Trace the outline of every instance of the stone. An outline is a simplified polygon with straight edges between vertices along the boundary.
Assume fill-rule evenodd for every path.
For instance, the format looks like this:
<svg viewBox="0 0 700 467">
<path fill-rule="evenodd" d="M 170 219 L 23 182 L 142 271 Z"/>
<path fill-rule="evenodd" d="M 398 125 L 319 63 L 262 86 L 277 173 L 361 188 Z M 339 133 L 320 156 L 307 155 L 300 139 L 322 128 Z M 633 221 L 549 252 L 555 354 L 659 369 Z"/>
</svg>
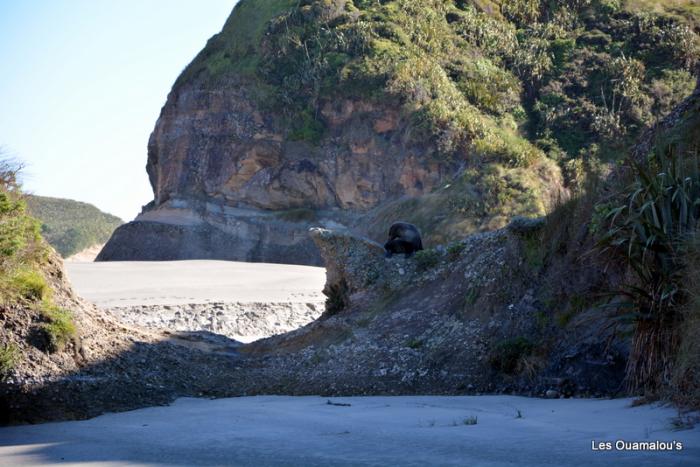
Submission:
<svg viewBox="0 0 700 467">
<path fill-rule="evenodd" d="M 544 227 L 546 221 L 546 217 L 531 218 L 520 216 L 514 216 L 511 220 L 507 227 L 508 230 L 516 234 L 523 235 L 531 234 L 540 230 Z"/>
</svg>

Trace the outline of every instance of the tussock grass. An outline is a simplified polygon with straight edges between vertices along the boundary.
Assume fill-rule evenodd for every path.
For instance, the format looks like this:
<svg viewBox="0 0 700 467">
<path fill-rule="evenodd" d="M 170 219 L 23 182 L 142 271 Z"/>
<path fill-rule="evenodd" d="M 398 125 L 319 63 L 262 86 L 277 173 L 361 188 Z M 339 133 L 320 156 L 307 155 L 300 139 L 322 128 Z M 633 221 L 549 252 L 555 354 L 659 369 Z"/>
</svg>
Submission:
<svg viewBox="0 0 700 467">
<path fill-rule="evenodd" d="M 41 314 L 48 321 L 41 326 L 47 335 L 47 350 L 52 353 L 62 351 L 66 346 L 76 335 L 76 327 L 74 323 L 72 313 L 69 311 L 58 307 L 50 303 L 43 303 L 41 309 Z"/>
<path fill-rule="evenodd" d="M 24 299 L 32 302 L 44 300 L 49 294 L 49 288 L 43 276 L 38 271 L 31 269 L 21 269 L 13 274 L 10 279 L 10 285 L 17 298 Z"/>
<path fill-rule="evenodd" d="M 523 365 L 526 360 L 533 352 L 534 348 L 534 344 L 525 337 L 516 337 L 518 338 L 507 339 L 500 342 L 495 345 L 489 357 L 489 362 L 493 368 L 507 374 L 516 374 L 524 370 Z"/>
<path fill-rule="evenodd" d="M 0 345 L 0 378 L 1 378 L 14 368 L 20 358 L 20 352 L 18 348 L 14 343 L 9 342 L 4 344 Z"/>
</svg>

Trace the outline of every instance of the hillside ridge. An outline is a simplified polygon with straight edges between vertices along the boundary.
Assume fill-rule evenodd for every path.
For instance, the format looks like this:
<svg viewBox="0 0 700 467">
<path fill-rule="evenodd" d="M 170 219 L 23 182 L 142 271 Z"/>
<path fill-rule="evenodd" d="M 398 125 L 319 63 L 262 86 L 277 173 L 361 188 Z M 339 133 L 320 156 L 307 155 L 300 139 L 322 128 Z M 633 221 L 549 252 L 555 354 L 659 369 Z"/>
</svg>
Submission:
<svg viewBox="0 0 700 467">
<path fill-rule="evenodd" d="M 101 211 L 94 205 L 84 202 L 67 199 L 27 194 L 25 198 L 28 211 L 31 215 L 40 220 L 42 235 L 58 252 L 63 258 L 67 258 L 88 248 L 106 243 L 114 230 L 124 222 L 118 217 Z"/>
</svg>

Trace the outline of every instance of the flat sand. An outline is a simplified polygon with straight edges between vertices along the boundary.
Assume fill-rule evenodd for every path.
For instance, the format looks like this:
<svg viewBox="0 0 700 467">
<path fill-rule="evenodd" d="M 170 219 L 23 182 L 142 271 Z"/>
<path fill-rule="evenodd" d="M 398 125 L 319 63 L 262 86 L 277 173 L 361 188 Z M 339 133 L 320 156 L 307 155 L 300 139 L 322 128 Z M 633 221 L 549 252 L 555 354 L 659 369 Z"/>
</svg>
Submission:
<svg viewBox="0 0 700 467">
<path fill-rule="evenodd" d="M 324 310 L 325 297 L 321 292 L 325 282 L 324 268 L 292 265 L 200 260 L 193 261 L 139 262 L 78 262 L 66 263 L 68 276 L 79 294 L 97 305 L 125 324 L 171 331 L 206 331 L 223 335 L 241 342 L 248 342 L 297 329 L 318 318 Z"/>
<path fill-rule="evenodd" d="M 66 263 L 68 276 L 80 295 L 102 307 L 122 306 L 169 305 L 215 302 L 301 302 L 305 300 L 317 300 L 322 298 L 321 291 L 325 282 L 325 268 L 291 265 L 203 260 L 140 262 L 76 262 Z"/>
<path fill-rule="evenodd" d="M 539 399 L 509 396 L 420 396 L 332 398 L 333 403 L 347 405 L 330 405 L 327 398 L 313 397 L 262 396 L 214 400 L 179 399 L 173 405 L 100 416 L 91 420 L 0 428 L 0 464 L 9 466 L 62 465 L 139 466 L 143 465 L 254 466 L 538 466 L 700 466 L 700 428 L 675 432 L 671 424 L 676 412 L 671 408 L 654 405 L 630 407 L 630 399 L 603 400 L 585 399 Z M 680 442 L 683 450 L 663 451 L 619 451 L 613 448 L 616 440 L 650 442 Z M 594 451 L 591 444 L 611 441 L 613 449 L 609 451 Z"/>
</svg>

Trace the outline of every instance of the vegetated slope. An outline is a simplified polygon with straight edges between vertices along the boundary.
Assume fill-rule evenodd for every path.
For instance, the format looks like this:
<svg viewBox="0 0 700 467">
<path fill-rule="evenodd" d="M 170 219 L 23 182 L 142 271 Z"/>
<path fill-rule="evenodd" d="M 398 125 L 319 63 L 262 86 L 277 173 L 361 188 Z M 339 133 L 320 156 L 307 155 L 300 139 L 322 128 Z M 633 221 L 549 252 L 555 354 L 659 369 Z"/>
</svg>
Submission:
<svg viewBox="0 0 700 467">
<path fill-rule="evenodd" d="M 206 391 L 217 378 L 224 377 L 230 369 L 230 355 L 226 353 L 233 342 L 227 339 L 212 337 L 211 351 L 207 351 L 206 337 L 169 335 L 125 327 L 108 318 L 99 310 L 76 295 L 66 279 L 61 258 L 40 236 L 40 223 L 28 215 L 23 195 L 16 181 L 16 169 L 11 162 L 0 161 L 0 423 L 35 422 L 56 419 L 81 418 L 112 410 L 156 404 L 171 400 L 176 394 L 193 395 Z"/>
<path fill-rule="evenodd" d="M 101 211 L 91 204 L 67 199 L 30 195 L 25 195 L 28 213 L 41 221 L 41 232 L 44 238 L 65 258 L 70 256 L 94 245 L 104 244 L 110 237 L 114 230 L 124 222 L 120 218 Z"/>
<path fill-rule="evenodd" d="M 319 262 L 303 232 L 311 225 L 341 223 L 380 240 L 390 222 L 399 218 L 417 223 L 430 243 L 454 240 L 472 232 L 502 227 L 512 215 L 542 215 L 580 181 L 585 165 L 615 164 L 642 132 L 692 91 L 698 50 L 697 9 L 692 2 L 626 2 L 595 0 L 556 2 L 521 0 L 514 2 L 429 0 L 424 2 L 355 0 L 266 2 L 247 0 L 239 2 L 225 25 L 177 79 L 149 142 L 148 170 L 155 198 L 136 222 L 121 228 L 100 259 L 138 258 L 146 256 L 189 257 L 205 254 L 257 261 Z M 161 248 L 138 248 L 136 238 L 168 238 Z"/>
<path fill-rule="evenodd" d="M 692 95 L 678 106 L 645 135 L 634 156 L 638 164 L 631 167 L 634 180 L 623 199 L 624 208 L 619 205 L 607 215 L 623 219 L 612 223 L 608 234 L 625 254 L 627 262 L 634 271 L 636 288 L 628 289 L 632 310 L 639 313 L 630 368 L 634 383 L 659 392 L 684 406 L 700 407 L 700 248 L 700 72 L 696 88 Z M 599 212 L 610 210 L 610 203 L 600 203 Z"/>
<path fill-rule="evenodd" d="M 63 278 L 60 260 L 56 254 L 41 238 L 39 222 L 27 214 L 26 205 L 19 186 L 16 181 L 17 170 L 11 162 L 3 161 L 0 170 L 0 275 L 0 357 L 0 401 L 4 419 L 10 417 L 10 407 L 5 398 L 8 389 L 15 381 L 6 379 L 15 375 L 18 368 L 43 369 L 50 372 L 62 369 L 67 372 L 75 368 L 75 361 L 79 356 L 80 347 L 76 324 L 75 308 L 79 305 Z"/>
</svg>

